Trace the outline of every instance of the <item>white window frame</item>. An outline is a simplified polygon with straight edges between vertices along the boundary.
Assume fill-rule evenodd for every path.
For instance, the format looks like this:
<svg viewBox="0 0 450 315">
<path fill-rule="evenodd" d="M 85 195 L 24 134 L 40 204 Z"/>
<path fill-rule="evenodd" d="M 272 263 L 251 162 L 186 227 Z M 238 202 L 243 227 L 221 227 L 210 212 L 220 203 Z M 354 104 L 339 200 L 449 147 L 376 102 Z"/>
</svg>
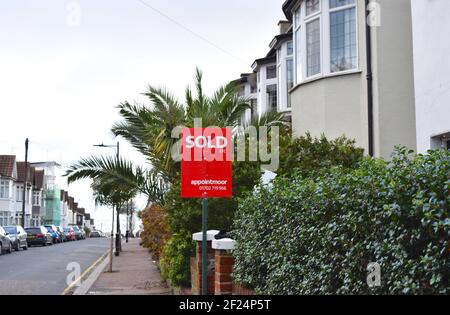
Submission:
<svg viewBox="0 0 450 315">
<path fill-rule="evenodd" d="M 327 0 L 328 12 L 327 17 L 328 21 L 327 36 L 328 40 L 327 40 L 329 56 L 326 59 L 328 63 L 328 74 L 340 74 L 348 72 L 353 72 L 359 69 L 359 40 L 358 36 L 359 34 L 358 11 L 358 0 L 355 0 L 355 4 L 349 4 L 331 9 L 329 7 L 329 0 Z M 330 21 L 330 17 L 331 13 L 345 10 L 355 8 L 356 34 L 356 66 L 354 69 L 350 69 L 339 71 L 332 72 L 331 69 L 331 38 L 330 40 L 331 35 L 330 30 L 331 26 Z"/>
<path fill-rule="evenodd" d="M 23 192 L 24 186 L 18 185 L 17 184 L 15 188 L 16 194 L 16 196 L 15 201 L 18 202 L 22 202 L 23 200 Z"/>
<path fill-rule="evenodd" d="M 33 206 L 40 206 L 41 204 L 41 192 L 39 191 L 33 191 L 33 193 L 32 202 Z"/>
<path fill-rule="evenodd" d="M 359 58 L 360 54 L 359 47 L 359 10 L 358 0 L 354 4 L 350 4 L 330 9 L 330 0 L 320 0 L 320 10 L 306 17 L 306 1 L 303 1 L 292 10 L 293 14 L 293 30 L 294 52 L 293 58 L 294 62 L 294 86 L 305 82 L 310 81 L 324 77 L 357 72 L 359 71 L 360 63 Z M 355 8 L 356 30 L 356 68 L 341 71 L 331 72 L 331 64 L 330 13 L 348 9 Z M 315 20 L 320 18 L 320 54 L 321 68 L 319 73 L 309 76 L 307 74 L 308 69 L 306 44 L 307 40 L 306 35 L 306 24 Z M 297 13 L 300 9 L 299 23 L 297 23 Z M 300 36 L 300 44 L 297 39 L 297 32 Z M 300 49 L 300 59 L 298 54 Z"/>
<path fill-rule="evenodd" d="M 303 8 L 301 5 L 297 5 L 293 11 L 293 33 L 294 51 L 293 55 L 294 63 L 294 85 L 301 83 L 302 79 L 301 75 L 303 66 L 301 58 L 299 60 L 299 51 L 301 55 L 303 53 L 301 49 L 302 47 L 301 43 L 303 40 L 302 29 L 302 25 L 301 21 L 302 21 Z M 297 40 L 297 35 L 301 36 L 300 37 L 300 44 Z"/>
<path fill-rule="evenodd" d="M 287 108 L 285 109 L 289 110 L 292 108 L 291 99 L 289 91 L 295 86 L 295 66 L 294 57 L 292 56 L 288 56 L 284 62 L 285 62 L 286 72 L 285 77 L 286 75 L 286 84 L 287 102 L 286 104 Z M 293 86 L 291 87 L 289 87 L 289 81 L 288 62 L 292 62 L 292 66 Z"/>
<path fill-rule="evenodd" d="M 2 194 L 0 194 L 0 199 L 3 200 L 9 200 L 11 197 L 11 188 L 10 181 L 5 179 L 1 179 L 0 182 L 0 192 L 1 190 Z M 6 190 L 6 195 L 5 193 Z"/>
<path fill-rule="evenodd" d="M 282 66 L 284 58 L 282 58 L 281 49 L 280 50 L 280 58 L 281 59 L 277 60 L 277 111 L 280 111 L 281 109 L 281 99 L 282 75 Z"/>
<path fill-rule="evenodd" d="M 322 14 L 324 11 L 322 6 L 324 2 L 327 2 L 328 0 L 322 1 L 324 0 L 319 0 L 319 11 L 313 13 L 306 17 L 306 1 L 303 2 L 304 9 L 302 10 L 303 16 L 301 20 L 303 28 L 302 35 L 303 36 L 302 43 L 302 50 L 304 53 L 302 54 L 303 60 L 303 66 L 304 64 L 303 70 L 302 77 L 309 80 L 316 78 L 321 77 L 323 72 L 324 67 L 323 62 L 323 40 L 324 36 L 323 31 L 323 27 L 322 22 L 323 24 Z M 320 42 L 320 71 L 316 74 L 308 76 L 308 67 L 307 44 L 307 29 L 306 25 L 312 22 L 317 21 L 315 20 L 319 20 Z"/>
<path fill-rule="evenodd" d="M 0 226 L 5 226 L 9 225 L 9 212 L 5 211 L 0 211 Z"/>
</svg>

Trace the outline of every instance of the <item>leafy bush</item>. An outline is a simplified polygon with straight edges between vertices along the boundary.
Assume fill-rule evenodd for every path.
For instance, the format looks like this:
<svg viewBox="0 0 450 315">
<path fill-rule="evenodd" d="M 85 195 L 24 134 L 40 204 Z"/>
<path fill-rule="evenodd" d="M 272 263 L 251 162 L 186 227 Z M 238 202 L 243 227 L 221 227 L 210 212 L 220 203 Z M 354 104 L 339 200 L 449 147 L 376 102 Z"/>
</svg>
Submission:
<svg viewBox="0 0 450 315">
<path fill-rule="evenodd" d="M 91 231 L 88 227 L 87 227 L 86 226 L 83 228 L 87 238 L 88 236 L 89 238 Z"/>
<path fill-rule="evenodd" d="M 141 215 L 142 223 L 143 221 L 144 230 L 141 234 L 142 242 L 143 246 L 149 249 L 152 254 L 153 259 L 159 260 L 164 247 L 166 243 L 169 239 L 171 235 L 168 227 L 167 222 L 166 215 L 163 208 L 157 205 L 153 205 L 142 211 Z"/>
<path fill-rule="evenodd" d="M 450 222 L 448 214 L 450 202 L 450 152 L 445 150 L 431 151 L 426 155 L 411 156 L 405 149 L 399 149 L 390 162 L 367 158 L 355 169 L 336 167 L 314 179 L 303 176 L 277 179 L 272 187 L 260 187 L 259 192 L 249 196 L 241 202 L 236 216 L 234 236 L 238 243 L 234 252 L 236 260 L 234 276 L 237 282 L 251 287 L 262 293 L 275 294 L 450 294 L 449 276 Z M 378 262 L 381 266 L 381 287 L 369 288 L 366 282 L 367 267 L 370 262 Z"/>
<path fill-rule="evenodd" d="M 293 138 L 289 135 L 282 135 L 280 138 L 280 167 L 277 172 L 278 176 L 289 177 L 294 174 L 306 176 L 314 176 L 315 172 L 328 171 L 333 167 L 340 165 L 344 167 L 351 168 L 356 167 L 358 163 L 363 159 L 364 150 L 355 146 L 355 140 L 350 140 L 343 136 L 334 140 L 329 140 L 323 135 L 319 138 L 313 138 L 308 132 L 305 136 Z"/>
<path fill-rule="evenodd" d="M 165 245 L 163 251 L 160 261 L 161 271 L 162 276 L 176 286 L 183 285 L 189 285 L 190 281 L 190 257 L 195 255 L 195 243 L 192 239 L 192 234 L 188 230 L 173 234 L 172 236 Z"/>
</svg>

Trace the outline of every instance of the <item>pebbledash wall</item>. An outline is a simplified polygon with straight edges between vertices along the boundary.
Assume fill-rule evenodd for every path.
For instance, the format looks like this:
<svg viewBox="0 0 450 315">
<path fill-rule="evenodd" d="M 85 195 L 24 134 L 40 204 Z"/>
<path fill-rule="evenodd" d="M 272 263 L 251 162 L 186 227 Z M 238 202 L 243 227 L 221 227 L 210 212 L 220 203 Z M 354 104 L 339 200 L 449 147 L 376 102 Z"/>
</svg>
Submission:
<svg viewBox="0 0 450 315">
<path fill-rule="evenodd" d="M 412 0 L 413 39 L 414 45 L 414 59 L 417 129 L 417 137 L 418 151 L 423 153 L 430 149 L 445 147 L 450 149 L 450 66 L 449 60 L 450 52 L 450 0 Z"/>
</svg>

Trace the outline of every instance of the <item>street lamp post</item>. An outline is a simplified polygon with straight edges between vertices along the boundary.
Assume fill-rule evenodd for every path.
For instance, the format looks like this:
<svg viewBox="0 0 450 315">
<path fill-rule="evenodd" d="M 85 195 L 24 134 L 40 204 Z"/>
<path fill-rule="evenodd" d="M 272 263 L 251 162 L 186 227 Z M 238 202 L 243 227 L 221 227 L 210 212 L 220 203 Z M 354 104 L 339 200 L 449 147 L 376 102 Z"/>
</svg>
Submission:
<svg viewBox="0 0 450 315">
<path fill-rule="evenodd" d="M 129 241 L 129 228 L 128 230 L 129 224 L 129 203 L 127 200 L 127 212 L 126 217 L 127 215 L 126 226 L 126 235 L 125 233 L 126 243 L 130 242 Z"/>
<path fill-rule="evenodd" d="M 116 235 L 115 242 L 116 240 L 115 253 L 114 251 L 115 256 L 119 256 L 120 255 L 121 247 L 121 242 L 120 221 L 119 222 L 120 215 L 120 210 L 118 205 L 115 205 L 117 218 Z M 94 145 L 95 147 L 108 148 L 115 148 L 116 150 L 116 154 L 117 162 L 119 162 L 120 156 L 120 142 L 116 142 L 118 143 L 115 145 L 106 145 L 102 143 L 102 144 L 98 145 Z M 114 227 L 114 217 L 113 219 L 113 225 L 111 233 L 111 239 L 112 237 L 111 244 L 112 244 L 113 243 Z M 110 259 L 112 262 L 112 258 L 113 246 L 111 245 Z M 114 216 L 114 208 L 113 210 L 113 218 Z"/>
</svg>

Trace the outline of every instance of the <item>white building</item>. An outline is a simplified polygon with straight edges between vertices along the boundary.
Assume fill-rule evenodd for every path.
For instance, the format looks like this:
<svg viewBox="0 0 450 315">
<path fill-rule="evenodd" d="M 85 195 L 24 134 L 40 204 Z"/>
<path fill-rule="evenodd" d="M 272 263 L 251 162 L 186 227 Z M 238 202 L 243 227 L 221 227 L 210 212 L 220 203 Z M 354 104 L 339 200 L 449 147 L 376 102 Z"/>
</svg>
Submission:
<svg viewBox="0 0 450 315">
<path fill-rule="evenodd" d="M 273 38 L 269 45 L 270 50 L 264 58 L 256 59 L 252 65 L 253 73 L 242 74 L 241 77 L 233 82 L 241 87 L 239 95 L 248 101 L 251 108 L 247 111 L 243 120 L 243 125 L 248 124 L 250 120 L 261 118 L 265 113 L 273 111 L 285 114 L 286 119 L 290 121 L 291 111 L 291 103 L 289 91 L 294 85 L 294 69 L 292 31 L 292 23 L 288 21 L 280 21 L 278 25 L 280 30 L 278 35 Z"/>
<path fill-rule="evenodd" d="M 260 118 L 264 113 L 271 111 L 278 111 L 278 90 L 277 67 L 276 53 L 275 50 L 271 50 L 266 57 L 255 60 L 252 66 L 253 71 L 257 74 L 257 99 L 258 113 Z"/>
<path fill-rule="evenodd" d="M 17 174 L 17 179 L 14 183 L 14 191 L 15 201 L 14 206 L 14 224 L 22 225 L 23 209 L 23 204 L 25 204 L 25 227 L 32 226 L 32 216 L 33 200 L 32 196 L 33 192 L 33 177 L 35 169 L 31 167 L 30 163 L 25 164 L 25 162 L 16 162 Z M 23 196 L 24 188 L 25 190 L 25 201 Z"/>
<path fill-rule="evenodd" d="M 289 91 L 294 85 L 294 49 L 292 37 L 292 24 L 288 21 L 280 21 L 278 25 L 280 30 L 279 35 L 274 37 L 269 46 L 271 49 L 276 51 L 277 77 L 277 88 L 278 92 L 277 101 L 277 111 L 285 114 L 290 117 L 291 113 L 291 101 Z"/>
<path fill-rule="evenodd" d="M 239 97 L 243 98 L 249 103 L 250 107 L 246 112 L 242 118 L 241 125 L 247 125 L 252 120 L 257 119 L 259 114 L 258 109 L 258 103 L 257 82 L 256 73 L 247 73 L 243 74 L 242 73 L 240 78 L 232 82 L 233 83 L 239 86 Z"/>
<path fill-rule="evenodd" d="M 44 224 L 45 220 L 46 211 L 45 211 L 44 188 L 44 181 L 45 175 L 44 170 L 37 170 L 34 168 L 32 168 L 33 182 L 32 181 L 33 186 L 32 199 L 32 213 L 31 226 L 39 226 Z"/>
<path fill-rule="evenodd" d="M 414 52 L 414 66 L 417 132 L 417 150 L 422 153 L 430 149 L 441 148 L 450 149 L 450 33 L 450 0 L 412 0 L 412 16 Z"/>
<path fill-rule="evenodd" d="M 379 0 L 375 1 L 363 0 L 287 0 L 283 5 L 284 14 L 293 24 L 294 54 L 294 86 L 290 91 L 292 110 L 292 124 L 295 135 L 301 136 L 308 132 L 315 136 L 325 135 L 331 140 L 343 135 L 356 141 L 357 145 L 365 149 L 366 153 L 376 157 L 390 158 L 395 146 L 401 145 L 416 150 L 416 130 L 414 84 L 414 74 L 411 11 L 411 0 Z M 437 0 L 429 0 L 427 4 Z"/>
<path fill-rule="evenodd" d="M 0 155 L 0 226 L 4 226 L 15 223 L 15 200 L 14 183 L 17 178 L 17 174 L 16 157 L 12 155 Z"/>
<path fill-rule="evenodd" d="M 72 216 L 70 208 L 69 210 L 68 198 L 69 196 L 67 191 L 63 190 L 61 190 L 61 202 L 60 200 L 61 206 L 60 205 L 61 213 L 61 218 L 60 225 L 63 227 L 67 227 L 70 223 L 71 225 L 71 218 Z"/>
</svg>

